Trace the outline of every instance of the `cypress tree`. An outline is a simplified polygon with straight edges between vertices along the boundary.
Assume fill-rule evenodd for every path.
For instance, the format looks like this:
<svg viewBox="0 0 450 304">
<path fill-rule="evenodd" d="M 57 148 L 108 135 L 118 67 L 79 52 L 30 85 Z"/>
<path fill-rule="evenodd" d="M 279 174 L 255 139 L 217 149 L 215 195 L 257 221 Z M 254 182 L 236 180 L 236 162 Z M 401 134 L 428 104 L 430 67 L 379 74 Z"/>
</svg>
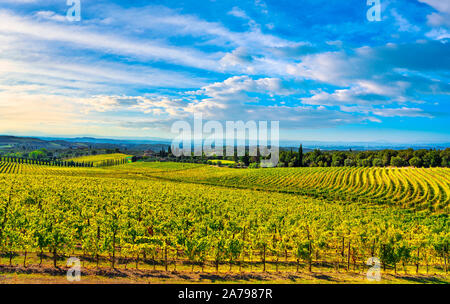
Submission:
<svg viewBox="0 0 450 304">
<path fill-rule="evenodd" d="M 299 148 L 298 155 L 298 161 L 297 159 L 298 165 L 297 163 L 298 167 L 302 167 L 303 165 L 303 152 L 302 143 Z"/>
</svg>

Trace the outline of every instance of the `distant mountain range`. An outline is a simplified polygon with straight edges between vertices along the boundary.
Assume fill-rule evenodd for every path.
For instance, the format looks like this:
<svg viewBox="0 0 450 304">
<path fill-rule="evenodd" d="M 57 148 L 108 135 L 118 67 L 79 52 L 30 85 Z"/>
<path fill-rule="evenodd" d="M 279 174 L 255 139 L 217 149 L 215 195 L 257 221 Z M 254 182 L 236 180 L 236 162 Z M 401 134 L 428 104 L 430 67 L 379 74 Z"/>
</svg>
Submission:
<svg viewBox="0 0 450 304">
<path fill-rule="evenodd" d="M 101 139 L 88 137 L 72 138 L 35 137 L 27 137 L 5 136 L 0 135 L 0 150 L 12 150 L 16 149 L 25 150 L 31 150 L 45 148 L 49 150 L 68 149 L 81 149 L 85 148 L 98 149 L 114 149 L 143 151 L 148 150 L 159 151 L 162 149 L 166 149 L 170 143 L 169 141 L 164 142 L 162 141 L 124 140 L 110 139 Z"/>
<path fill-rule="evenodd" d="M 137 150 L 149 150 L 158 151 L 162 149 L 166 149 L 171 144 L 171 140 L 162 138 L 136 139 L 121 139 L 105 138 L 83 137 L 68 138 L 48 137 L 23 137 L 4 135 L 0 135 L 0 149 L 6 149 L 19 146 L 28 149 L 34 149 L 44 148 L 51 149 L 80 148 L 113 149 L 115 148 Z M 298 149 L 300 142 L 306 151 L 318 148 L 324 150 L 369 150 L 392 149 L 405 149 L 409 148 L 420 149 L 428 149 L 432 148 L 443 149 L 450 147 L 450 143 L 399 143 L 377 142 L 334 142 L 312 141 L 280 141 L 280 147 L 283 149 Z"/>
<path fill-rule="evenodd" d="M 171 142 L 171 140 L 161 138 L 149 139 L 145 140 L 127 139 L 121 139 L 101 138 L 85 137 L 67 138 L 45 137 L 39 137 L 39 139 L 50 141 L 61 140 L 68 142 L 91 143 L 97 143 L 122 144 L 130 144 L 134 145 L 145 144 L 165 144 L 169 145 Z"/>
</svg>

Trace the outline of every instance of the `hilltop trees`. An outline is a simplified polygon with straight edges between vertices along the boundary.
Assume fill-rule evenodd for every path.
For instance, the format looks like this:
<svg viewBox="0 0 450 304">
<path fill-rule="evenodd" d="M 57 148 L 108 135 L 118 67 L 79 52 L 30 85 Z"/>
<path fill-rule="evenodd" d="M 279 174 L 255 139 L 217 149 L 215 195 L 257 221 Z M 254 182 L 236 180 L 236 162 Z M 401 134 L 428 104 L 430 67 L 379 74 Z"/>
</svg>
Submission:
<svg viewBox="0 0 450 304">
<path fill-rule="evenodd" d="M 299 145 L 298 149 L 288 148 L 280 148 L 278 167 L 340 167 L 344 166 L 349 167 L 357 166 L 362 167 L 403 167 L 407 166 L 418 167 L 450 167 L 450 147 L 444 150 L 432 149 L 423 149 L 415 150 L 411 149 L 401 150 L 386 149 L 382 150 L 357 151 L 350 149 L 347 151 L 331 151 L 316 149 L 305 153 L 303 145 Z M 208 155 L 196 156 L 192 155 L 189 157 L 184 156 L 176 157 L 172 155 L 170 147 L 167 153 L 163 148 L 159 153 L 159 159 L 164 159 L 164 161 L 170 161 L 196 163 L 202 163 L 206 164 L 210 160 L 215 160 L 219 159 L 224 161 L 228 160 L 236 162 L 235 167 L 243 167 L 260 168 L 259 164 L 263 158 L 267 159 L 271 157 L 262 157 L 259 150 L 257 148 L 257 155 L 250 156 L 247 148 L 244 156 L 238 156 L 235 148 L 234 155 L 229 156 L 224 152 L 224 156 Z"/>
<path fill-rule="evenodd" d="M 298 152 L 293 152 L 292 149 L 280 151 L 279 167 L 299 167 L 303 166 L 312 167 L 336 167 L 345 166 L 349 167 L 353 166 L 368 167 L 386 167 L 390 166 L 399 167 L 409 166 L 418 167 L 450 167 L 450 148 L 443 150 L 425 150 L 423 149 L 414 151 L 413 149 L 401 150 L 394 150 L 390 149 L 375 151 L 324 151 L 319 149 L 315 149 L 311 152 L 303 153 L 303 148 L 301 144 Z"/>
</svg>

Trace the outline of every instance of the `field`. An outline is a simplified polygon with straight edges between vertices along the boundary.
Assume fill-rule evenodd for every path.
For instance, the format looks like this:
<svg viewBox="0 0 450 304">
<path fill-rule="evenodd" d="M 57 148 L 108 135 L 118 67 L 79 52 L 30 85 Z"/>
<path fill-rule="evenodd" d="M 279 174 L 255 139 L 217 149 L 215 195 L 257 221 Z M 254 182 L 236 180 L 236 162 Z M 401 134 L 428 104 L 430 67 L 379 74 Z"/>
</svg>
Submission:
<svg viewBox="0 0 450 304">
<path fill-rule="evenodd" d="M 1 248 L 0 273 L 14 282 L 39 281 L 64 281 L 67 257 L 74 256 L 80 258 L 87 281 L 122 282 L 180 282 L 187 281 L 214 282 L 366 282 L 367 258 L 379 257 L 383 282 L 450 282 L 447 273 L 450 232 L 448 221 L 450 190 L 450 170 L 446 168 L 417 169 L 365 168 L 302 168 L 234 169 L 195 164 L 138 162 L 115 166 L 95 168 L 70 168 L 11 163 L 0 163 L 0 237 Z"/>
<path fill-rule="evenodd" d="M 427 209 L 433 212 L 447 213 L 450 200 L 450 170 L 446 168 L 429 168 L 425 169 L 405 168 L 367 168 L 359 167 L 355 168 L 347 167 L 321 168 L 291 168 L 241 169 L 216 168 L 208 166 L 201 166 L 180 172 L 174 175 L 169 172 L 159 173 L 145 167 L 138 171 L 157 178 L 172 180 L 238 188 L 253 189 L 265 191 L 289 193 L 325 198 L 332 200 L 357 201 L 391 205 L 393 204 L 416 210 L 422 210 Z M 128 168 L 138 168 L 141 164 L 137 163 Z"/>
<path fill-rule="evenodd" d="M 109 165 L 113 163 L 110 162 L 115 162 L 127 159 L 132 157 L 131 155 L 127 155 L 122 153 L 115 153 L 113 154 L 106 154 L 94 155 L 77 157 L 66 160 L 67 161 L 72 161 L 80 163 L 93 163 L 93 167 L 103 166 L 107 164 Z"/>
<path fill-rule="evenodd" d="M 222 165 L 232 165 L 236 163 L 234 161 L 226 160 L 211 160 L 212 163 L 216 165 L 219 161 Z"/>
</svg>

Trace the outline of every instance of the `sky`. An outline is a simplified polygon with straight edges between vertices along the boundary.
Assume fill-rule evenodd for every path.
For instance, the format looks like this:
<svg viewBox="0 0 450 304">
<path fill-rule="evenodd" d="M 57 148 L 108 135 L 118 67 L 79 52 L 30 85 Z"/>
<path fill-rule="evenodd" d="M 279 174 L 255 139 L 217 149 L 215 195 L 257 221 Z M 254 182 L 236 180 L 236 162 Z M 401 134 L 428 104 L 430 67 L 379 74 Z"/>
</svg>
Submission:
<svg viewBox="0 0 450 304">
<path fill-rule="evenodd" d="M 329 0 L 239 0 L 152 1 L 80 0 L 80 21 L 67 18 L 67 13 L 74 5 L 67 5 L 66 0 L 0 0 L 0 134 L 35 136 L 86 136 L 128 138 L 173 137 L 170 128 L 176 120 L 192 120 L 194 113 L 201 113 L 204 120 L 280 121 L 280 140 L 351 141 L 379 141 L 396 143 L 421 142 L 450 142 L 450 0 L 381 0 L 380 21 L 368 21 L 367 12 L 373 7 L 364 0 L 333 1 Z"/>
</svg>

